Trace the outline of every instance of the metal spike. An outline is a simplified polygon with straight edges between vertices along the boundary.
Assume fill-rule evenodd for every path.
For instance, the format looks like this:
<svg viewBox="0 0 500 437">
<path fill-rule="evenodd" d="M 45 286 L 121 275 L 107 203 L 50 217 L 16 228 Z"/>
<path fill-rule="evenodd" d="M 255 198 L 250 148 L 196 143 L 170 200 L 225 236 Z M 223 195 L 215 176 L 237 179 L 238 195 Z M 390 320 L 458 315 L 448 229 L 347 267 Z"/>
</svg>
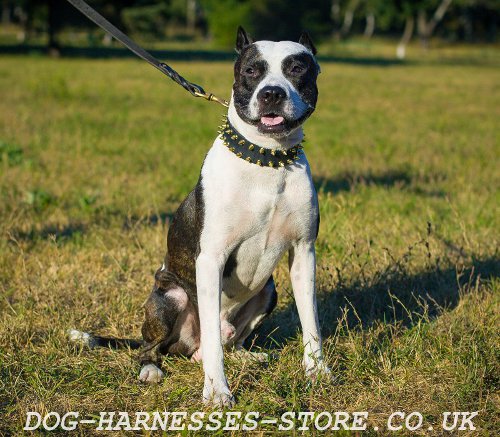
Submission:
<svg viewBox="0 0 500 437">
<path fill-rule="evenodd" d="M 290 164 L 294 163 L 293 162 L 291 159 L 287 159 L 287 163 Z"/>
<path fill-rule="evenodd" d="M 231 134 L 233 131 L 230 129 L 229 129 L 225 131 L 227 134 Z"/>
<path fill-rule="evenodd" d="M 224 146 L 228 147 L 229 145 L 230 144 L 226 141 L 223 142 Z"/>
<path fill-rule="evenodd" d="M 259 150 L 259 153 L 263 155 L 265 154 L 265 149 L 261 147 Z"/>
<path fill-rule="evenodd" d="M 299 160 L 300 158 L 300 157 L 296 155 L 293 159 L 295 160 Z"/>
<path fill-rule="evenodd" d="M 270 160 L 268 164 L 269 166 L 270 167 L 274 167 L 274 163 L 271 161 Z"/>
<path fill-rule="evenodd" d="M 245 144 L 245 140 L 241 140 L 237 143 L 240 145 L 244 145 Z"/>
<path fill-rule="evenodd" d="M 235 140 L 239 137 L 236 135 L 237 134 L 233 135 L 232 134 L 231 139 Z"/>
<path fill-rule="evenodd" d="M 286 150 L 282 150 L 282 154 L 285 156 L 287 156 L 287 151 Z"/>
<path fill-rule="evenodd" d="M 275 149 L 271 149 L 271 155 L 275 156 L 276 154 L 276 150 Z"/>
<path fill-rule="evenodd" d="M 248 148 L 250 151 L 253 151 L 255 147 L 253 144 L 250 144 Z"/>
<path fill-rule="evenodd" d="M 230 147 L 229 149 L 232 153 L 233 151 L 234 153 L 235 149 L 234 147 Z"/>
<path fill-rule="evenodd" d="M 256 163 L 257 165 L 262 166 L 262 164 L 261 160 L 257 160 Z"/>
<path fill-rule="evenodd" d="M 279 165 L 280 167 L 284 167 L 286 165 L 281 161 L 279 161 Z"/>
<path fill-rule="evenodd" d="M 249 157 L 248 156 L 245 160 L 250 163 L 252 162 L 251 158 Z"/>
<path fill-rule="evenodd" d="M 242 157 L 242 152 L 239 152 L 235 155 L 240 158 Z"/>
</svg>

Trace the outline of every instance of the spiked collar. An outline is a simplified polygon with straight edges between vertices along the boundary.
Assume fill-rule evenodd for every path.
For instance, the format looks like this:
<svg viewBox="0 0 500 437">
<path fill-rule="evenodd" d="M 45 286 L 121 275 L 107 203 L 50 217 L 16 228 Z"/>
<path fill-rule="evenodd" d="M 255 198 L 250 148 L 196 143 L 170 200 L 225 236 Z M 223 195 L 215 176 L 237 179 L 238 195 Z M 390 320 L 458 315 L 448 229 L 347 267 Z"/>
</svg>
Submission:
<svg viewBox="0 0 500 437">
<path fill-rule="evenodd" d="M 274 168 L 289 166 L 299 159 L 302 152 L 302 145 L 298 144 L 287 150 L 265 148 L 251 143 L 230 124 L 225 116 L 220 127 L 219 134 L 225 146 L 238 157 L 252 164 Z"/>
</svg>

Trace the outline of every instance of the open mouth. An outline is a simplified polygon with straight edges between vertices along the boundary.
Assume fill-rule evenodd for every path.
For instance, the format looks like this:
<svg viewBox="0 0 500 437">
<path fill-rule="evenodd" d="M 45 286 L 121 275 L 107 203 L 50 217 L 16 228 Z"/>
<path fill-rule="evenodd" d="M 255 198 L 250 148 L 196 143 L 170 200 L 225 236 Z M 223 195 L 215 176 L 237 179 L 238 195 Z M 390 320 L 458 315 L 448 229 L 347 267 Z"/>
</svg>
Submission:
<svg viewBox="0 0 500 437">
<path fill-rule="evenodd" d="M 269 126 L 267 127 L 273 126 L 277 126 L 281 124 L 284 124 L 285 119 L 281 116 L 276 115 L 271 113 L 261 117 L 260 122 L 265 126 Z"/>
<path fill-rule="evenodd" d="M 274 113 L 270 113 L 262 116 L 259 121 L 259 131 L 266 133 L 281 133 L 286 130 L 286 121 L 284 117 Z"/>
</svg>

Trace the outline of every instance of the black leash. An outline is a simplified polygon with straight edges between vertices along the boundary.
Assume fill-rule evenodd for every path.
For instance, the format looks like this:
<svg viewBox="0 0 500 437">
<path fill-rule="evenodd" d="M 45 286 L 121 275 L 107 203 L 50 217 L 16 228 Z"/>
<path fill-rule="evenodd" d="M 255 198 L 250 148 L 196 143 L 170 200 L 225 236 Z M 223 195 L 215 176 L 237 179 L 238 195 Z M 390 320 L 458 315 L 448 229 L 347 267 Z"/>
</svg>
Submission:
<svg viewBox="0 0 500 437">
<path fill-rule="evenodd" d="M 202 87 L 186 80 L 168 65 L 161 62 L 141 47 L 101 15 L 83 0 L 67 0 L 71 4 L 96 24 L 124 45 L 135 54 L 159 70 L 196 97 L 202 97 L 209 101 L 214 101 L 228 108 L 228 102 L 215 96 L 211 93 L 206 93 Z"/>
</svg>

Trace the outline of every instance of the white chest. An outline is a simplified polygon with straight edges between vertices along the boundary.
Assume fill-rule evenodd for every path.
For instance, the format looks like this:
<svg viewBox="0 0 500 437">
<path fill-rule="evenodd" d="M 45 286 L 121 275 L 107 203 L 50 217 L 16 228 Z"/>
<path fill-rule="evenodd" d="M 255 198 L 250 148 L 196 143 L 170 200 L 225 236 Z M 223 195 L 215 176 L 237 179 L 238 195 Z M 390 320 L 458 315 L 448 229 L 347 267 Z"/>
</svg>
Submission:
<svg viewBox="0 0 500 437">
<path fill-rule="evenodd" d="M 246 162 L 238 158 L 216 141 L 206 158 L 202 173 L 202 181 L 205 212 L 203 229 L 200 240 L 201 249 L 226 258 L 228 263 L 226 268 L 223 287 L 225 293 L 234 296 L 238 295 L 243 299 L 259 291 L 272 273 L 280 259 L 295 241 L 306 239 L 314 240 L 316 233 L 318 211 L 316 193 L 312 183 L 308 164 L 304 154 L 293 166 L 277 169 L 260 167 Z"/>
</svg>

